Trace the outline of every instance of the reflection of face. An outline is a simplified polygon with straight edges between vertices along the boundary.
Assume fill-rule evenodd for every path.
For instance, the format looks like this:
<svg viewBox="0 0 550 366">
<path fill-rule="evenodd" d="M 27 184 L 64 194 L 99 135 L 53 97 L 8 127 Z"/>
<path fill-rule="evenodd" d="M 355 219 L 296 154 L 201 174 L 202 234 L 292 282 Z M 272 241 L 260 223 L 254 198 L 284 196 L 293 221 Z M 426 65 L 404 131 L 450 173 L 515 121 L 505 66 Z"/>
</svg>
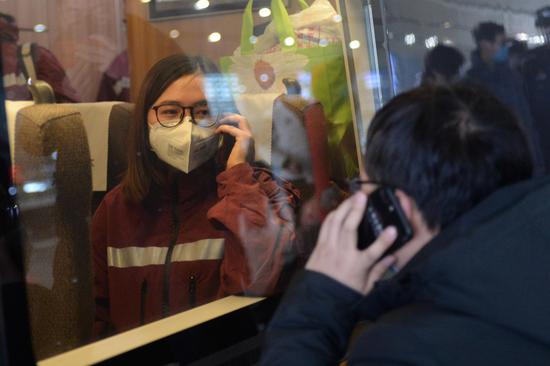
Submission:
<svg viewBox="0 0 550 366">
<path fill-rule="evenodd" d="M 296 113 L 288 104 L 280 100 L 276 100 L 273 109 L 273 125 L 272 148 L 272 164 L 275 169 L 282 169 L 276 172 L 284 178 L 291 180 L 305 179 L 306 182 L 311 183 L 313 179 L 311 167 L 311 159 L 307 135 L 301 115 Z"/>
<path fill-rule="evenodd" d="M 174 102 L 184 106 L 191 106 L 206 100 L 203 84 L 203 74 L 192 74 L 183 76 L 172 83 L 161 95 L 154 103 L 153 105 L 158 105 L 166 103 Z M 152 109 L 149 109 L 147 117 L 147 121 L 150 126 L 158 123 L 155 113 Z M 185 110 L 186 115 L 190 114 L 189 110 Z"/>
</svg>

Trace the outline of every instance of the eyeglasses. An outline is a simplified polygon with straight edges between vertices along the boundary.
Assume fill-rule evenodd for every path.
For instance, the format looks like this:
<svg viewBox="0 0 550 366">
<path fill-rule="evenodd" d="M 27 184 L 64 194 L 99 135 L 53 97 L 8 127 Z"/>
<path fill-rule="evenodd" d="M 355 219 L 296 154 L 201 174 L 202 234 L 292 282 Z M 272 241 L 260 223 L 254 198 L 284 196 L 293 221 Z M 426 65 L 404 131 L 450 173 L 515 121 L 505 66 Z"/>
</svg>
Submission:
<svg viewBox="0 0 550 366">
<path fill-rule="evenodd" d="M 360 178 L 356 178 L 348 181 L 349 187 L 350 192 L 354 193 L 359 191 L 363 185 L 383 186 L 387 186 L 389 185 L 383 183 L 371 180 L 361 180 Z"/>
<path fill-rule="evenodd" d="M 185 111 L 189 110 L 192 122 L 193 123 L 200 127 L 206 128 L 213 127 L 217 122 L 217 118 L 214 118 L 211 114 L 207 102 L 203 101 L 191 106 L 184 106 L 178 103 L 172 102 L 154 106 L 151 109 L 155 111 L 156 118 L 160 125 L 167 128 L 172 128 L 177 126 L 183 122 L 185 115 Z"/>
</svg>

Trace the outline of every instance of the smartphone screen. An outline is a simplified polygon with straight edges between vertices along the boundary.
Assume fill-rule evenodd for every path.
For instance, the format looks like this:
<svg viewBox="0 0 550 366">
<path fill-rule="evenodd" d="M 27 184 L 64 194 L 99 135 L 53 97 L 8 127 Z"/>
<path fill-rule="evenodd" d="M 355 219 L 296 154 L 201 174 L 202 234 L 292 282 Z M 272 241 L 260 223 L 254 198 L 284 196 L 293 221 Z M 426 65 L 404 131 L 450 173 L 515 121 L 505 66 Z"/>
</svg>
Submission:
<svg viewBox="0 0 550 366">
<path fill-rule="evenodd" d="M 398 234 L 394 243 L 384 255 L 393 253 L 411 239 L 413 235 L 412 228 L 405 215 L 393 190 L 388 187 L 380 187 L 369 195 L 367 205 L 361 222 L 358 228 L 358 241 L 357 245 L 358 249 L 363 250 L 372 244 L 386 227 L 393 226 L 397 229 Z"/>
</svg>

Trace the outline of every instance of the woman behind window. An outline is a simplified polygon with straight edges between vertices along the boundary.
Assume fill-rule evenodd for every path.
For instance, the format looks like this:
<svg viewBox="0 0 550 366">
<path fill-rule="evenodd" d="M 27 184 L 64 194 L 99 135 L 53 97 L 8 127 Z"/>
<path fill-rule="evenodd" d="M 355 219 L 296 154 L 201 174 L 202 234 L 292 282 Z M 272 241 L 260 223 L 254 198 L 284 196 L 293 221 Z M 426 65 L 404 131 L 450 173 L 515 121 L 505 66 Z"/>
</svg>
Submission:
<svg viewBox="0 0 550 366">
<path fill-rule="evenodd" d="M 246 119 L 239 115 L 213 113 L 206 96 L 205 81 L 216 76 L 212 66 L 200 58 L 177 54 L 159 61 L 148 73 L 138 96 L 129 144 L 128 169 L 121 184 L 108 193 L 94 215 L 92 226 L 93 257 L 95 272 L 95 294 L 96 306 L 94 332 L 96 336 L 125 330 L 230 294 L 247 293 L 257 295 L 269 295 L 275 291 L 285 262 L 293 252 L 294 230 L 292 210 L 297 201 L 297 193 L 287 184 L 277 184 L 267 170 L 253 168 L 248 162 L 253 154 L 253 139 Z"/>
</svg>

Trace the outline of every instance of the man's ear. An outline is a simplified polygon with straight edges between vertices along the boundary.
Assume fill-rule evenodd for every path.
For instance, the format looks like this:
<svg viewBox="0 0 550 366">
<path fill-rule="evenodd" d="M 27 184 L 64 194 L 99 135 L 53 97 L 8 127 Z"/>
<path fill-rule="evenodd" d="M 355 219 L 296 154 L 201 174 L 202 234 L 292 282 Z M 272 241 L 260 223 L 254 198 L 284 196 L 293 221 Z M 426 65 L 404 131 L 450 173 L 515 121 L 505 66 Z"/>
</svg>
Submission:
<svg viewBox="0 0 550 366">
<path fill-rule="evenodd" d="M 398 199 L 402 209 L 405 215 L 410 222 L 411 220 L 413 215 L 414 203 L 413 199 L 404 192 L 398 189 L 395 192 L 396 196 Z"/>
</svg>

